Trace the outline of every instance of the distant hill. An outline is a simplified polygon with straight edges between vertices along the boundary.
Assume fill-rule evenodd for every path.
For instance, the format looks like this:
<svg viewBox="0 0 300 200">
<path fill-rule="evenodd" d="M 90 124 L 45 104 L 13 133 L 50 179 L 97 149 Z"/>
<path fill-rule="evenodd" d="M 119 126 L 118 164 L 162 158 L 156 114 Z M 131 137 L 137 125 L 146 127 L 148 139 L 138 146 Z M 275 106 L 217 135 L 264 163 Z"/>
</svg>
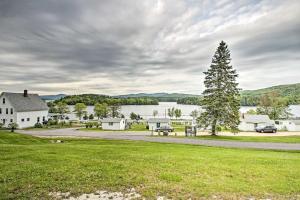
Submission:
<svg viewBox="0 0 300 200">
<path fill-rule="evenodd" d="M 114 97 L 121 98 L 154 98 L 159 100 L 160 101 L 166 101 L 175 102 L 179 100 L 180 99 L 191 97 L 200 97 L 200 95 L 187 94 L 181 93 L 139 93 L 135 94 L 133 94 L 119 95 Z"/>
<path fill-rule="evenodd" d="M 257 105 L 260 96 L 273 92 L 274 92 L 278 93 L 281 98 L 285 98 L 288 102 L 290 104 L 299 104 L 300 102 L 300 83 L 295 83 L 297 84 L 290 84 L 274 86 L 266 88 L 254 90 L 247 90 L 241 91 L 241 105 Z"/>
<path fill-rule="evenodd" d="M 55 95 L 41 95 L 41 98 L 44 100 L 54 100 L 52 101 L 57 100 L 58 100 L 63 98 L 67 96 L 68 95 L 62 94 L 59 94 Z"/>
</svg>

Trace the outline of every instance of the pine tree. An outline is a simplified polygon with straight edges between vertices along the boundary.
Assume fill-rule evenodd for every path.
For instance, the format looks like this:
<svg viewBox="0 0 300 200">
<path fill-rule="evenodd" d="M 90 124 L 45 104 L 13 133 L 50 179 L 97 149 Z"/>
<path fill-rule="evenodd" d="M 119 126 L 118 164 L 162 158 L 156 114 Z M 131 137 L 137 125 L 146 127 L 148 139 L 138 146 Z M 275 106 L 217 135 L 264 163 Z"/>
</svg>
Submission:
<svg viewBox="0 0 300 200">
<path fill-rule="evenodd" d="M 212 135 L 216 135 L 217 128 L 220 126 L 227 128 L 234 132 L 236 131 L 239 123 L 239 107 L 240 105 L 238 83 L 235 81 L 238 76 L 236 72 L 230 64 L 231 60 L 230 56 L 230 52 L 225 42 L 222 41 L 216 51 L 213 57 L 211 65 L 207 72 L 204 72 L 205 76 L 204 84 L 206 88 L 203 94 L 202 106 L 205 110 L 200 117 L 200 123 L 204 124 L 205 127 L 211 126 L 212 130 Z"/>
</svg>

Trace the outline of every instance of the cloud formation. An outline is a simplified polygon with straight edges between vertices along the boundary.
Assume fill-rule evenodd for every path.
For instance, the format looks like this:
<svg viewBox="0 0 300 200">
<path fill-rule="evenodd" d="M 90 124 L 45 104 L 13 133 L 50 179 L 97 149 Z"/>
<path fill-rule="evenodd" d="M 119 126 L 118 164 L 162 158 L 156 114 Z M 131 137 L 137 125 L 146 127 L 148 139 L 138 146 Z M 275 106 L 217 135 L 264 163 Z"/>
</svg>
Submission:
<svg viewBox="0 0 300 200">
<path fill-rule="evenodd" d="M 130 0 L 126 1 L 118 0 L 103 1 L 93 0 L 82 1 L 78 0 L 47 0 L 39 1 L 1 0 L 0 8 L 0 91 L 20 91 L 26 88 L 32 91 L 44 94 L 57 93 L 77 94 L 82 93 L 122 94 L 140 92 L 181 92 L 199 94 L 203 91 L 203 73 L 209 66 L 212 56 L 220 41 L 225 40 L 228 44 L 232 54 L 233 65 L 240 74 L 239 80 L 241 89 L 254 89 L 279 84 L 299 82 L 300 68 L 300 2 L 296 0 L 265 0 L 259 1 L 245 0 L 236 2 L 225 0 L 214 1 L 208 0 L 180 0 L 175 2 L 171 0 Z"/>
</svg>

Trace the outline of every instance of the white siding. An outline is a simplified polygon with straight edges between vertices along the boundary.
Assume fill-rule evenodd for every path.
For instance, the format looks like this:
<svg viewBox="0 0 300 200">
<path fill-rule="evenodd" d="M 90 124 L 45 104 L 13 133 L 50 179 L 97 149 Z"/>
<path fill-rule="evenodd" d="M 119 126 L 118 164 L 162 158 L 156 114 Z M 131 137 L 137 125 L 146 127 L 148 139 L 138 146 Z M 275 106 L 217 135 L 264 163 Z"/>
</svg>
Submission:
<svg viewBox="0 0 300 200">
<path fill-rule="evenodd" d="M 253 123 L 245 122 L 243 121 L 239 124 L 238 128 L 239 130 L 244 131 L 255 131 L 255 129 L 256 127 L 265 126 L 270 124 L 272 123 L 257 123 L 257 126 Z"/>
<path fill-rule="evenodd" d="M 13 114 L 11 114 L 11 108 L 13 108 L 11 104 L 8 99 L 7 99 L 4 94 L 0 99 L 0 108 L 2 109 L 2 113 L 0 115 L 0 123 L 4 124 L 4 127 L 7 127 L 10 122 L 11 124 L 11 119 L 14 122 L 16 122 L 17 118 L 16 120 L 16 113 L 14 109 L 13 110 Z M 5 98 L 5 104 L 3 104 L 3 98 Z M 8 109 L 8 114 L 6 114 L 6 109 Z M 4 122 L 6 123 L 3 123 Z"/>
<path fill-rule="evenodd" d="M 160 123 L 160 127 L 165 126 L 169 126 L 169 123 L 165 122 L 159 122 L 151 123 L 153 122 L 148 122 L 149 128 L 149 130 L 154 130 L 155 131 L 158 127 L 158 123 Z"/>
<path fill-rule="evenodd" d="M 105 130 L 125 130 L 126 125 L 125 120 L 126 119 L 123 119 L 119 122 L 110 122 L 112 123 L 106 122 L 102 122 L 102 129 Z"/>
<path fill-rule="evenodd" d="M 38 122 L 38 117 L 41 124 L 43 121 L 43 117 L 45 117 L 45 120 L 49 120 L 47 119 L 48 115 L 48 111 L 32 111 L 30 112 L 18 112 L 17 115 L 17 123 L 19 126 L 19 128 L 23 128 L 32 127 Z M 29 122 L 28 120 L 29 118 Z"/>
</svg>

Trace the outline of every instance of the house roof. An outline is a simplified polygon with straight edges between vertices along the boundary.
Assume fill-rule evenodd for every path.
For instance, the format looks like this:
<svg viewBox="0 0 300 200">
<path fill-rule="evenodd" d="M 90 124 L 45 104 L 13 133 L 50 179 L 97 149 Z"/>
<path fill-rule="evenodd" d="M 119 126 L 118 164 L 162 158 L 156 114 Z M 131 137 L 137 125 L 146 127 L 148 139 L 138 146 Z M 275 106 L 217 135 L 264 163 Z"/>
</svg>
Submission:
<svg viewBox="0 0 300 200">
<path fill-rule="evenodd" d="M 37 111 L 41 111 L 48 110 L 49 109 L 46 103 L 36 94 L 28 94 L 25 98 L 23 93 L 15 93 L 3 92 L 0 96 L 6 95 L 5 96 L 5 98 L 7 98 L 17 113 L 18 112 L 22 112 Z"/>
<path fill-rule="evenodd" d="M 247 123 L 267 123 L 271 121 L 268 115 L 256 115 L 244 114 L 241 120 L 242 121 L 246 122 Z"/>
<path fill-rule="evenodd" d="M 119 123 L 124 119 L 122 118 L 104 118 L 100 121 L 103 123 L 107 123 L 111 122 L 115 123 Z"/>
<path fill-rule="evenodd" d="M 169 123 L 170 121 L 170 119 L 168 118 L 149 118 L 148 121 L 148 123 L 159 123 L 157 122 L 162 123 Z"/>
</svg>

